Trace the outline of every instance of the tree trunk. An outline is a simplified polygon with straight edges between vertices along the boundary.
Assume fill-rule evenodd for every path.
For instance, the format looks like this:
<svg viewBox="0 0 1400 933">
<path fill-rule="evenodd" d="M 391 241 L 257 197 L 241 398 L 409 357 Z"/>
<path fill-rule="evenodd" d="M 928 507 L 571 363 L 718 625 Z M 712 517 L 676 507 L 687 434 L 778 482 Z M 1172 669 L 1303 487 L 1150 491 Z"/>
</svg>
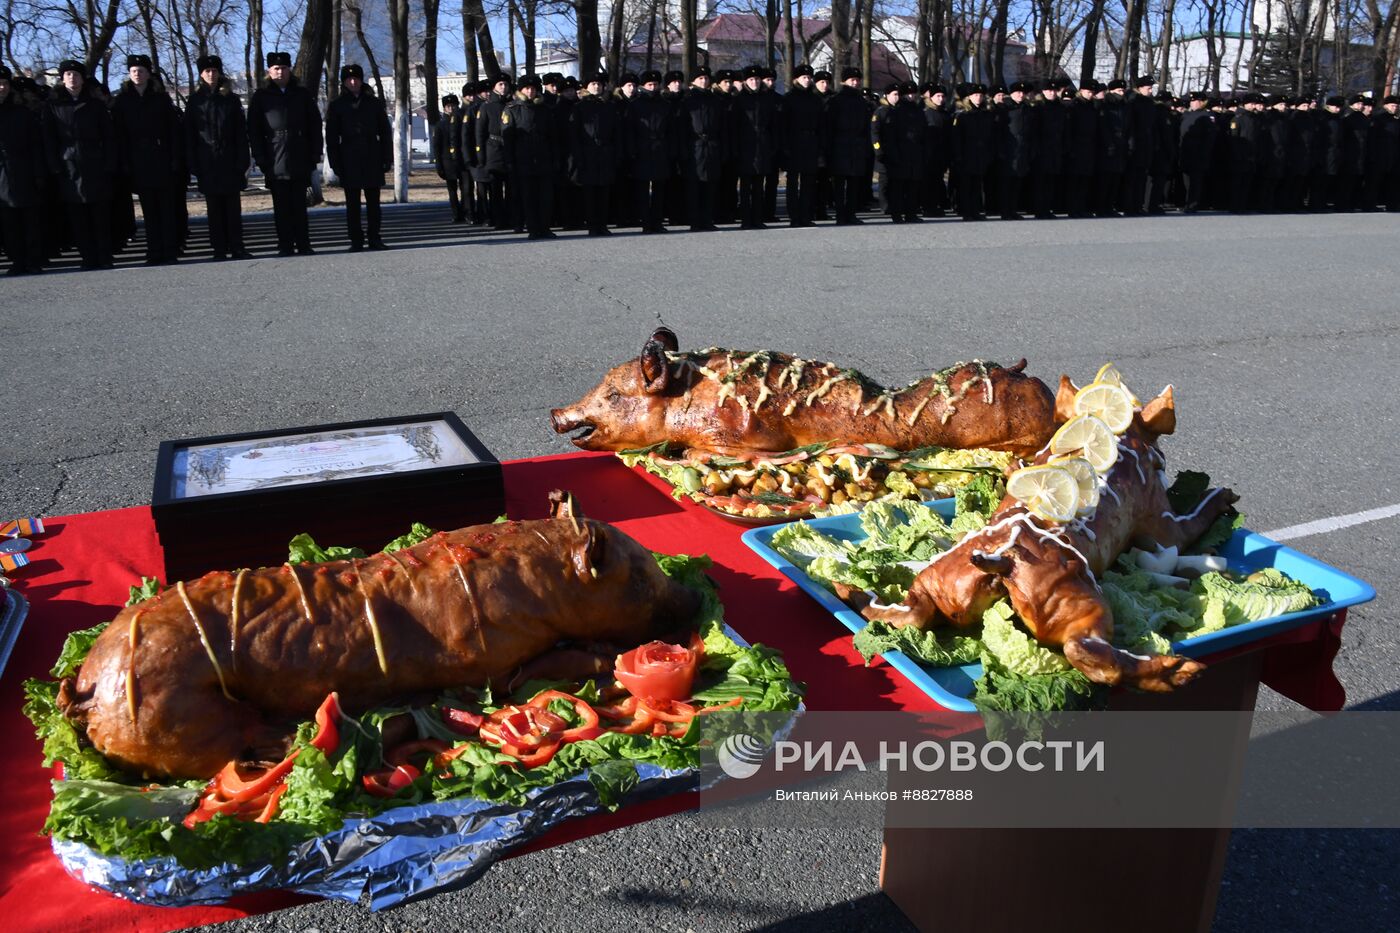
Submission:
<svg viewBox="0 0 1400 933">
<path fill-rule="evenodd" d="M 473 35 L 480 55 L 480 63 L 488 80 L 494 81 L 500 73 L 500 66 L 496 56 L 489 24 L 483 5 L 483 0 L 463 0 L 464 19 L 469 17 Z"/>
<path fill-rule="evenodd" d="M 362 18 L 362 10 L 357 1 L 348 6 L 351 13 L 356 36 L 370 68 L 370 76 L 374 83 L 378 96 L 387 104 L 382 83 L 382 75 L 379 65 L 363 31 Z"/>
<path fill-rule="evenodd" d="M 1005 53 L 1007 36 L 1010 0 L 997 0 L 993 18 L 992 33 L 991 67 L 992 81 L 997 84 L 1005 84 Z"/>
<path fill-rule="evenodd" d="M 874 0 L 863 0 L 863 7 L 861 15 L 861 32 L 860 37 L 861 69 L 868 87 L 872 80 L 872 47 Z"/>
<path fill-rule="evenodd" d="M 1091 6 L 1085 20 L 1083 45 L 1084 50 L 1081 62 L 1080 85 L 1094 78 L 1097 67 L 1096 55 L 1099 36 L 1106 0 L 1092 0 Z"/>
<path fill-rule="evenodd" d="M 931 74 L 931 63 L 932 59 L 930 35 L 931 31 L 930 24 L 933 8 L 940 5 L 936 0 L 918 0 L 916 16 L 917 17 L 915 51 L 916 57 L 916 66 L 919 80 L 925 82 L 936 80 Z"/>
<path fill-rule="evenodd" d="M 467 83 L 476 83 L 480 78 L 480 62 L 474 38 L 475 32 L 474 20 L 469 11 L 468 5 L 465 1 L 460 8 Z M 463 101 L 464 107 L 467 101 Z"/>
<path fill-rule="evenodd" d="M 326 62 L 327 84 L 327 101 L 328 105 L 339 96 L 340 86 L 339 75 L 341 64 L 343 29 L 342 18 L 344 14 L 343 0 L 334 0 L 334 6 L 331 33 Z"/>
<path fill-rule="evenodd" d="M 614 87 L 618 83 L 621 73 L 626 70 L 625 53 L 623 46 L 623 35 L 625 31 L 625 0 L 612 0 L 609 24 L 610 30 L 607 66 L 610 82 Z"/>
<path fill-rule="evenodd" d="M 508 39 L 508 49 L 509 71 L 513 77 L 519 77 L 520 73 L 518 69 L 516 57 L 516 24 L 518 17 L 517 9 L 514 0 L 510 0 L 507 11 Z"/>
<path fill-rule="evenodd" d="M 784 83 L 784 89 L 791 89 L 793 78 L 793 70 L 797 62 L 796 41 L 793 18 L 793 5 L 792 0 L 784 0 L 784 18 L 786 22 L 785 45 L 785 55 L 786 65 Z"/>
<path fill-rule="evenodd" d="M 852 0 L 833 0 L 831 7 L 832 25 L 831 40 L 833 55 L 832 70 L 834 79 L 839 81 L 841 70 L 850 64 L 850 51 Z M 869 76 L 865 75 L 865 80 L 868 86 Z"/>
<path fill-rule="evenodd" d="M 584 81 L 584 76 L 594 74 L 598 71 L 601 54 L 601 41 L 598 20 L 598 0 L 574 0 L 573 5 L 576 18 L 576 40 L 580 80 Z M 614 2 L 613 11 L 618 13 L 618 4 Z"/>
<path fill-rule="evenodd" d="M 333 6 L 332 0 L 307 0 L 306 13 L 293 72 L 299 81 L 310 93 L 314 99 L 319 96 L 321 71 L 330 37 Z"/>
<path fill-rule="evenodd" d="M 697 0 L 679 0 L 679 8 L 682 51 L 681 69 L 688 80 L 699 65 L 698 34 L 698 7 Z"/>
<path fill-rule="evenodd" d="M 423 72 L 425 83 L 425 99 L 426 121 L 429 128 L 429 135 L 440 119 L 439 87 L 437 54 L 440 0 L 422 0 L 425 24 Z"/>
<path fill-rule="evenodd" d="M 389 0 L 389 5 L 395 87 L 393 118 L 394 148 L 394 190 L 396 203 L 408 202 L 408 185 L 411 166 L 411 135 L 412 131 L 410 94 L 409 31 L 409 0 Z"/>
<path fill-rule="evenodd" d="M 96 15 L 98 11 L 91 2 L 88 6 L 89 12 L 85 64 L 89 74 L 94 74 L 98 63 L 105 61 L 108 56 L 118 24 L 121 0 L 107 0 L 106 6 L 102 10 L 100 19 Z"/>
<path fill-rule="evenodd" d="M 776 44 L 775 39 L 778 26 L 778 0 L 765 0 L 764 15 L 764 64 L 770 69 L 774 67 L 776 60 Z"/>
</svg>

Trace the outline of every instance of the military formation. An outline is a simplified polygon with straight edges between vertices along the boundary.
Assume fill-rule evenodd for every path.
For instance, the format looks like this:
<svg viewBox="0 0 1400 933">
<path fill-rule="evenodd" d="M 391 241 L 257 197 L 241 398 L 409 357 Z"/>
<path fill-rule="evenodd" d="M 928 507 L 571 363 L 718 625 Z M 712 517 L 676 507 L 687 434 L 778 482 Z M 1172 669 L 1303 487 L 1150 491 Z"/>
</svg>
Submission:
<svg viewBox="0 0 1400 933">
<path fill-rule="evenodd" d="M 1400 98 L 1269 96 L 1251 93 L 1226 100 L 1199 91 L 1180 98 L 1156 89 L 1152 78 L 1075 85 L 1066 79 L 998 86 L 895 83 L 876 96 L 853 67 L 834 75 L 798 65 L 787 93 L 776 92 L 774 71 L 755 64 L 741 71 L 593 74 L 582 82 L 556 73 L 474 82 L 443 98 L 432 150 L 454 222 L 548 239 L 560 228 L 606 237 L 616 228 L 714 230 L 723 224 L 758 230 L 778 221 L 780 184 L 788 226 L 861 224 L 860 213 L 878 209 L 899 224 L 955 214 L 966 220 L 1142 215 L 1169 211 L 1298 212 L 1400 210 Z M 107 268 L 135 231 L 133 199 L 141 203 L 148 265 L 176 263 L 189 237 L 185 193 L 192 177 L 205 198 L 214 260 L 246 258 L 239 196 L 255 163 L 273 198 L 278 255 L 312 254 L 306 195 L 324 155 L 346 193 L 346 228 L 352 250 L 382 249 L 380 193 L 392 164 L 392 133 L 384 104 L 365 84 L 361 66 L 348 64 L 323 119 L 315 97 L 295 81 L 289 54 L 275 51 L 245 113 L 216 55 L 199 58 L 200 82 L 181 113 L 142 54 L 128 57 L 128 78 L 110 95 L 74 60 L 59 64 L 60 85 L 50 89 L 0 68 L 0 222 L 11 275 L 39 271 L 66 247 L 76 248 L 84 268 Z"/>
</svg>

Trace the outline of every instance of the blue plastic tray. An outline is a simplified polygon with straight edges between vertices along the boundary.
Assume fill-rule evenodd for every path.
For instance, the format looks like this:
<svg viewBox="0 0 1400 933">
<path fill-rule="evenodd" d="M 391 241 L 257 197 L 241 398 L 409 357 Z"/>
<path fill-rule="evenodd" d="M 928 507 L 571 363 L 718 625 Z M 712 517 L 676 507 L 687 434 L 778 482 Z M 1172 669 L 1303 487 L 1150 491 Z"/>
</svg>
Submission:
<svg viewBox="0 0 1400 933">
<path fill-rule="evenodd" d="M 1177 642 L 1174 646 L 1181 655 L 1200 657 L 1290 630 L 1348 607 L 1373 600 L 1376 594 L 1371 585 L 1256 533 L 1243 529 L 1237 531 L 1221 552 L 1234 570 L 1249 572 L 1272 567 L 1311 587 L 1325 601 L 1317 607 L 1240 625 Z M 975 713 L 976 708 L 968 699 L 983 671 L 980 664 L 945 667 L 928 667 L 899 652 L 889 652 L 882 657 L 946 710 Z M 741 540 L 822 605 L 853 633 L 866 626 L 866 620 L 771 547 L 771 539 L 784 525 L 749 530 Z M 857 513 L 807 521 L 811 527 L 835 538 L 857 542 L 866 538 Z M 932 506 L 947 518 L 953 516 L 955 501 L 940 500 Z"/>
</svg>

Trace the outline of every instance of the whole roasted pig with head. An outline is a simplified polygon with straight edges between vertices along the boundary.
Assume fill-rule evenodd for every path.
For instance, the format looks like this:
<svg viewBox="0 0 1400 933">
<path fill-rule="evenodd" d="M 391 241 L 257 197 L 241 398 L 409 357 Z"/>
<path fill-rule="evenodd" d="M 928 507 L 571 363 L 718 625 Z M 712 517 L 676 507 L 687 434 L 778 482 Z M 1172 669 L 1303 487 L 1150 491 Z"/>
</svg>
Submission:
<svg viewBox="0 0 1400 933">
<path fill-rule="evenodd" d="M 1069 662 L 1095 682 L 1157 692 L 1169 691 L 1190 681 L 1204 668 L 1199 662 L 1175 655 L 1138 656 L 1112 646 L 1113 614 L 1096 580 L 1135 540 L 1167 547 L 1187 545 L 1199 538 L 1238 498 L 1227 488 L 1212 489 L 1190 514 L 1177 515 L 1170 506 L 1157 436 L 1175 430 L 1175 413 L 1171 388 L 1141 409 L 1119 444 L 1119 457 L 1102 481 L 1100 501 L 1091 515 L 1065 525 L 1043 520 L 1009 495 L 983 529 L 969 535 L 919 573 L 902 605 L 867 605 L 862 614 L 894 625 L 970 627 L 979 623 L 985 610 L 1004 597 L 1041 644 L 1062 648 Z M 1056 402 L 1061 419 L 1071 418 L 1075 388 L 1065 376 Z M 1050 451 L 1042 450 L 1034 461 L 1046 462 Z"/>
<path fill-rule="evenodd" d="M 151 777 L 208 778 L 232 759 L 281 758 L 291 725 L 309 719 L 328 693 L 338 690 L 343 707 L 354 711 L 455 687 L 504 683 L 511 673 L 567 643 L 602 643 L 631 647 L 693 621 L 701 595 L 667 578 L 647 549 L 608 525 L 580 517 L 567 495 L 554 493 L 551 519 L 476 526 L 437 534 L 413 548 L 356 559 L 205 575 L 123 610 L 97 640 L 77 675 L 62 682 L 59 703 L 97 750 L 125 768 Z"/>
<path fill-rule="evenodd" d="M 1054 397 L 1044 382 L 1024 374 L 1025 360 L 1009 367 L 979 362 L 959 364 L 898 389 L 885 389 L 853 370 L 770 351 L 743 352 L 714 349 L 681 353 L 674 333 L 662 327 L 647 342 L 638 358 L 614 367 L 594 389 L 573 405 L 552 410 L 553 427 L 559 434 L 581 430 L 572 443 L 587 450 L 626 450 L 667 442 L 686 447 L 738 455 L 758 451 L 784 451 L 825 442 L 878 444 L 904 451 L 933 446 L 963 449 L 983 448 L 1029 454 L 1047 442 L 1054 428 Z"/>
</svg>

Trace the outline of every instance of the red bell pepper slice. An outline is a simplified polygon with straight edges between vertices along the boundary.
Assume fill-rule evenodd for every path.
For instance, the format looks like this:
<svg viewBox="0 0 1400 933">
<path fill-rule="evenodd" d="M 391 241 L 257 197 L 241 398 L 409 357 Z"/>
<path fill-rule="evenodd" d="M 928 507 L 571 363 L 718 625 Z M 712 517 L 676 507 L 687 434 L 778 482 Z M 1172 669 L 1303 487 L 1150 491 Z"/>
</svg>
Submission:
<svg viewBox="0 0 1400 933">
<path fill-rule="evenodd" d="M 337 693 L 333 692 L 328 695 L 316 712 L 315 719 L 318 728 L 316 734 L 308 744 L 317 748 L 329 757 L 336 751 L 339 745 L 339 734 L 338 721 L 342 714 Z"/>
<path fill-rule="evenodd" d="M 367 792 L 375 797 L 389 798 L 397 795 L 400 791 L 413 783 L 422 773 L 418 768 L 410 764 L 401 764 L 389 769 L 381 769 L 362 776 L 362 785 Z"/>
<path fill-rule="evenodd" d="M 465 710 L 452 707 L 441 707 L 440 716 L 445 725 L 454 732 L 470 737 L 476 737 L 481 726 L 486 720 L 486 716 Z"/>
<path fill-rule="evenodd" d="M 557 699 L 571 703 L 579 719 L 579 724 L 564 731 L 560 737 L 565 744 L 595 738 L 601 733 L 599 714 L 590 704 L 578 697 L 556 690 L 545 690 L 530 701 L 530 706 L 543 709 L 547 708 L 550 702 Z"/>
<path fill-rule="evenodd" d="M 421 771 L 413 762 L 414 758 L 421 755 L 427 760 L 431 760 L 449 750 L 449 745 L 441 740 L 428 738 L 401 743 L 385 755 L 385 760 L 393 767 L 408 766 Z"/>
</svg>

